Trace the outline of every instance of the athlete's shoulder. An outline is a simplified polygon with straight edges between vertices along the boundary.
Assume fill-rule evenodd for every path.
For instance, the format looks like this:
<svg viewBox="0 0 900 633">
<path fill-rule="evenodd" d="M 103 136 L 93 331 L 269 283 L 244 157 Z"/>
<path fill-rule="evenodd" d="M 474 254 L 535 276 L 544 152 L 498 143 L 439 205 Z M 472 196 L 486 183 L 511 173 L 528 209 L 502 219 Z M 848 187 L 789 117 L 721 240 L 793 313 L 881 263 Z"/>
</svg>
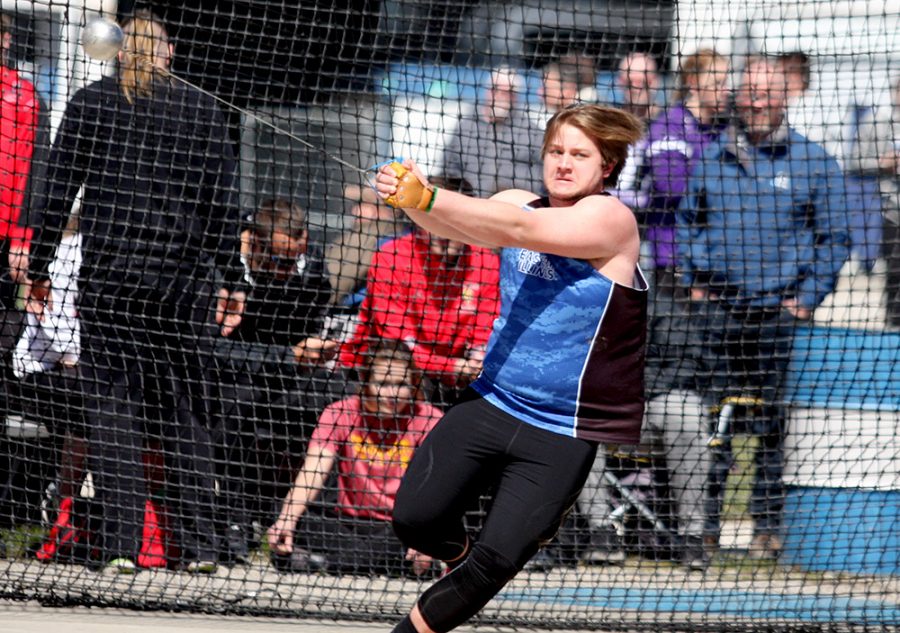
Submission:
<svg viewBox="0 0 900 633">
<path fill-rule="evenodd" d="M 584 197 L 572 205 L 572 209 L 595 218 L 596 226 L 607 231 L 611 229 L 622 239 L 629 239 L 638 235 L 638 226 L 636 216 L 630 208 L 616 197 L 604 194 L 596 194 Z"/>
<path fill-rule="evenodd" d="M 489 198 L 493 201 L 503 202 L 519 206 L 524 206 L 541 197 L 541 196 L 529 191 L 520 189 L 509 189 L 497 193 Z"/>
<path fill-rule="evenodd" d="M 617 197 L 603 193 L 585 196 L 576 202 L 571 206 L 579 209 L 590 210 L 594 210 L 607 214 L 621 215 L 633 219 L 634 215 L 631 209 Z"/>
</svg>

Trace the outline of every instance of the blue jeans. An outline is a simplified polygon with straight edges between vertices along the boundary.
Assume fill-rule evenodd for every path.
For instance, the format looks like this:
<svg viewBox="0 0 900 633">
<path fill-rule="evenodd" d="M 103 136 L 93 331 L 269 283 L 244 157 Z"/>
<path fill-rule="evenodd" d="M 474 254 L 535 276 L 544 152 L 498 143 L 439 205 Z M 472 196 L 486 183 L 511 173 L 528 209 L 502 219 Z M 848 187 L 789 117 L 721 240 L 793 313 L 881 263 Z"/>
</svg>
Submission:
<svg viewBox="0 0 900 633">
<path fill-rule="evenodd" d="M 710 377 L 711 392 L 717 402 L 728 396 L 744 395 L 759 398 L 762 404 L 753 415 L 734 419 L 729 433 L 747 433 L 757 436 L 758 446 L 755 456 L 755 479 L 748 509 L 754 521 L 754 532 L 758 534 L 774 534 L 779 531 L 784 499 L 783 474 L 787 408 L 782 396 L 797 320 L 786 311 L 775 309 L 734 308 L 719 302 L 712 301 L 694 306 L 705 329 L 709 367 L 714 368 Z M 726 480 L 733 461 L 731 440 L 712 452 L 707 492 L 705 532 L 718 535 Z"/>
</svg>

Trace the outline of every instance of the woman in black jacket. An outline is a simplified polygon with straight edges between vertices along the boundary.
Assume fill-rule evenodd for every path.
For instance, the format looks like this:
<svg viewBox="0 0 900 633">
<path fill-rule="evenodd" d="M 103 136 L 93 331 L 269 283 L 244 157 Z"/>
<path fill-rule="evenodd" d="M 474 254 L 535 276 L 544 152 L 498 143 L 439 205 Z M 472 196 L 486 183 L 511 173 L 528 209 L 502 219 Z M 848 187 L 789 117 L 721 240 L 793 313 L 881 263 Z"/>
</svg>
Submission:
<svg viewBox="0 0 900 633">
<path fill-rule="evenodd" d="M 133 572 L 140 548 L 146 491 L 142 453 L 149 440 L 161 445 L 166 462 L 165 501 L 182 563 L 190 572 L 214 572 L 217 546 L 212 521 L 214 485 L 202 368 L 215 336 L 229 334 L 239 323 L 245 297 L 238 248 L 239 210 L 234 196 L 235 162 L 223 116 L 211 98 L 172 79 L 167 70 L 174 52 L 163 24 L 150 12 L 139 11 L 124 25 L 125 39 L 117 74 L 92 83 L 75 94 L 67 108 L 49 160 L 46 193 L 38 208 L 41 218 L 29 268 L 32 284 L 28 309 L 40 313 L 50 292 L 47 268 L 79 189 L 83 189 L 80 214 L 83 237 L 82 294 L 79 310 L 84 335 L 81 368 L 97 507 L 101 520 L 97 535 L 103 562 L 118 572 Z M 215 270 L 224 280 L 222 288 L 214 288 Z"/>
</svg>

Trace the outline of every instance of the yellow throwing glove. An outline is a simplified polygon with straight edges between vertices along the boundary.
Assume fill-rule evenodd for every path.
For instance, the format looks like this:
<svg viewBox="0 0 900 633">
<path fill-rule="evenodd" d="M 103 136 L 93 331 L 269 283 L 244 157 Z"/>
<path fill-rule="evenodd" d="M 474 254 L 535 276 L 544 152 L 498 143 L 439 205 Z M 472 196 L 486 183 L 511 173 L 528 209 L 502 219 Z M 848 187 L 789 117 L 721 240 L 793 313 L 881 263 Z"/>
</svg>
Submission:
<svg viewBox="0 0 900 633">
<path fill-rule="evenodd" d="M 414 172 L 406 168 L 401 163 L 394 161 L 390 165 L 399 179 L 396 192 L 384 200 L 389 206 L 399 208 L 415 208 L 427 212 L 432 208 L 436 194 L 436 188 L 418 177 Z"/>
</svg>

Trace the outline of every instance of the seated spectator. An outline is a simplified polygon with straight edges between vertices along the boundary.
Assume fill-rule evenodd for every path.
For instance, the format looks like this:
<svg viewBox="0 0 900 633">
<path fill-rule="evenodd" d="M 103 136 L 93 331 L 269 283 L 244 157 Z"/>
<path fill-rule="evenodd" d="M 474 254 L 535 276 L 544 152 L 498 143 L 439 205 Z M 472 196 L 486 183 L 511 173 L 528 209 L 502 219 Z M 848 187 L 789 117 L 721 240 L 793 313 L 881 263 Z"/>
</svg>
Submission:
<svg viewBox="0 0 900 633">
<path fill-rule="evenodd" d="M 461 118 L 459 125 L 445 148 L 443 155 L 443 172 L 447 177 L 462 179 L 471 183 L 475 196 L 488 197 L 501 190 L 517 188 L 538 191 L 542 179 L 540 153 L 542 132 L 520 106 L 520 95 L 523 85 L 522 79 L 513 69 L 503 67 L 490 72 L 490 80 L 474 110 Z"/>
<path fill-rule="evenodd" d="M 404 215 L 385 204 L 369 186 L 348 185 L 344 190 L 344 197 L 353 204 L 350 215 L 354 218 L 351 226 L 326 248 L 325 259 L 330 282 L 333 291 L 332 304 L 339 308 L 345 308 L 355 313 L 365 296 L 366 278 L 373 255 L 384 243 L 408 231 L 409 227 Z"/>
<path fill-rule="evenodd" d="M 241 234 L 241 254 L 249 289 L 243 320 L 227 338 L 215 342 L 211 383 L 219 386 L 219 392 L 211 403 L 211 413 L 215 421 L 221 481 L 219 528 L 225 532 L 219 560 L 227 564 L 247 560 L 249 527 L 254 519 L 268 521 L 274 509 L 267 502 L 288 486 L 295 466 L 289 457 L 299 453 L 319 413 L 331 400 L 332 375 L 316 370 L 335 353 L 337 342 L 319 337 L 331 292 L 322 259 L 309 247 L 304 211 L 297 205 L 282 199 L 263 202 Z"/>
<path fill-rule="evenodd" d="M 367 284 L 368 291 L 360 312 L 359 322 L 352 338 L 341 350 L 340 362 L 346 366 L 361 366 L 368 350 L 368 340 L 380 338 L 401 340 L 411 344 L 415 366 L 436 384 L 432 400 L 440 405 L 448 403 L 480 373 L 485 349 L 493 322 L 499 313 L 499 260 L 496 254 L 486 249 L 432 236 L 421 228 L 388 243 L 373 256 Z M 458 180 L 431 178 L 435 186 L 464 191 L 471 190 Z"/>
<path fill-rule="evenodd" d="M 245 341 L 290 345 L 296 345 L 320 333 L 324 314 L 331 294 L 331 288 L 325 272 L 322 257 L 309 247 L 305 213 L 297 204 L 281 199 L 263 201 L 241 236 L 241 255 L 245 270 L 245 278 L 251 288 L 241 323 L 229 337 Z M 323 341 L 316 340 L 308 342 L 309 352 L 318 361 L 318 354 L 325 346 Z"/>
<path fill-rule="evenodd" d="M 403 546 L 392 531 L 391 520 L 396 492 L 413 452 L 439 419 L 440 412 L 420 399 L 421 375 L 414 367 L 413 356 L 404 343 L 397 341 L 382 341 L 371 344 L 365 366 L 361 372 L 362 386 L 359 394 L 331 404 L 323 413 L 311 438 L 304 462 L 274 524 L 267 532 L 275 566 L 283 571 L 303 572 L 324 569 L 331 572 L 371 574 L 376 573 L 398 574 L 408 570 L 420 575 L 433 567 L 431 559 Z M 337 500 L 320 507 L 311 506 L 326 489 L 326 483 L 336 467 L 337 471 Z"/>
</svg>

